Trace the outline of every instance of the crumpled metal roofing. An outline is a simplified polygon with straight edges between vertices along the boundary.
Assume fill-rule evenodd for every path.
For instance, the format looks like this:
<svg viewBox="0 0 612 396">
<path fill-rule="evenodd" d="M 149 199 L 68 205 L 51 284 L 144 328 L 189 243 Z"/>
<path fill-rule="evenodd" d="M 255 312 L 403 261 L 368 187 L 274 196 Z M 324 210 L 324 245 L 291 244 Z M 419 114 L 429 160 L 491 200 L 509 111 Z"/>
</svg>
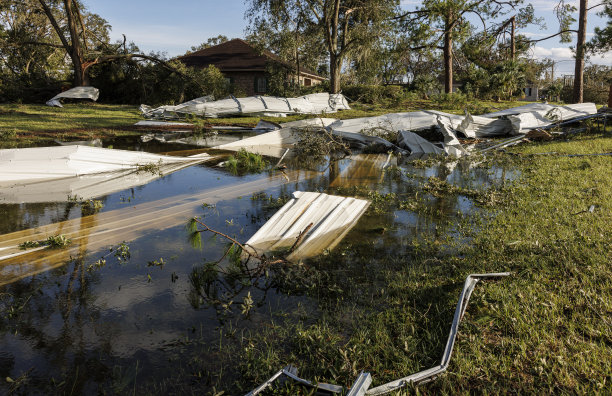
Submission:
<svg viewBox="0 0 612 396">
<path fill-rule="evenodd" d="M 341 133 L 347 132 L 354 133 L 370 134 L 369 131 L 397 131 L 404 130 L 411 131 L 415 130 L 426 129 L 437 126 L 437 117 L 442 117 L 447 118 L 453 127 L 457 127 L 464 117 L 462 116 L 435 111 L 417 111 L 419 112 L 393 113 L 372 117 L 366 117 L 343 120 L 339 120 L 329 125 L 334 132 Z"/>
<path fill-rule="evenodd" d="M 444 153 L 442 149 L 425 139 L 413 132 L 407 131 L 399 131 L 398 143 L 399 145 L 410 150 L 411 154 L 439 154 Z"/>
<path fill-rule="evenodd" d="M 301 242 L 295 250 L 287 256 L 288 260 L 293 261 L 314 256 L 336 246 L 346 234 L 356 223 L 370 205 L 370 201 L 356 198 L 330 195 L 322 193 L 297 191 L 293 193 L 293 198 L 273 215 L 245 244 L 247 248 L 260 255 L 268 252 L 292 247 L 299 235 L 312 223 L 312 225 L 303 237 Z"/>
<path fill-rule="evenodd" d="M 60 93 L 55 96 L 46 102 L 46 105 L 54 107 L 63 107 L 59 99 L 63 98 L 82 99 L 90 99 L 96 102 L 99 96 L 99 91 L 97 88 L 89 86 L 83 86 L 81 87 L 75 87 L 68 90 Z"/>
<path fill-rule="evenodd" d="M 35 181 L 72 177 L 89 174 L 119 171 L 129 169 L 133 170 L 143 165 L 153 164 L 157 165 L 201 162 L 204 158 L 162 156 L 144 152 L 110 149 L 77 145 L 72 146 L 42 147 L 0 150 L 0 186 L 5 186 L 17 183 L 27 183 Z"/>
<path fill-rule="evenodd" d="M 521 134 L 533 129 L 549 126 L 557 122 L 565 121 L 583 116 L 597 114 L 597 109 L 594 103 L 582 103 L 566 105 L 553 105 L 542 103 L 532 103 L 526 105 L 497 112 L 485 114 L 481 117 L 489 118 L 505 116 L 510 121 L 512 128 L 512 134 Z"/>
<path fill-rule="evenodd" d="M 205 117 L 217 117 L 248 114 L 254 115 L 285 116 L 289 114 L 316 114 L 333 113 L 339 110 L 351 109 L 346 99 L 342 94 L 316 93 L 294 98 L 288 98 L 265 96 L 256 96 L 241 98 L 233 97 L 212 102 L 209 97 L 203 97 L 175 106 L 162 106 L 154 109 L 142 104 L 140 108 L 144 117 L 166 119 L 177 118 L 187 114 Z"/>
</svg>

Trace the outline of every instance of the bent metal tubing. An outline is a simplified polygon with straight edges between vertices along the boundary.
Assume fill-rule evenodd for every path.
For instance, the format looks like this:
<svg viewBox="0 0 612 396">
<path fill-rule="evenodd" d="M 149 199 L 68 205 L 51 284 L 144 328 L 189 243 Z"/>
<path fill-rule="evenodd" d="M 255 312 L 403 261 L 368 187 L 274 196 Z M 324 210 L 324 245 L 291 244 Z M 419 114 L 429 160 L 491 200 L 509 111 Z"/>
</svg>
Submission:
<svg viewBox="0 0 612 396">
<path fill-rule="evenodd" d="M 458 301 L 446 346 L 442 358 L 440 365 L 419 372 L 374 388 L 367 390 L 371 380 L 368 373 L 362 373 L 353 387 L 358 389 L 351 389 L 351 395 L 380 395 L 390 393 L 410 384 L 419 384 L 431 381 L 446 371 L 449 365 L 460 322 L 464 315 L 471 295 L 477 283 L 481 280 L 510 276 L 511 272 L 504 272 L 502 273 L 472 274 L 468 275 Z M 289 365 L 287 368 L 280 370 L 267 381 L 247 394 L 246 396 L 253 396 L 264 390 L 283 374 L 307 386 L 317 388 L 331 392 L 338 392 L 337 387 L 327 384 L 313 384 L 296 376 L 297 369 Z M 364 375 L 368 380 L 364 381 Z"/>
<path fill-rule="evenodd" d="M 458 301 L 446 346 L 442 358 L 440 365 L 408 376 L 368 390 L 366 395 L 379 395 L 391 392 L 410 384 L 418 384 L 428 382 L 434 379 L 448 369 L 460 322 L 463 317 L 467 307 L 469 299 L 476 285 L 480 280 L 484 279 L 509 276 L 509 272 L 503 273 L 471 274 L 467 277 Z"/>
</svg>

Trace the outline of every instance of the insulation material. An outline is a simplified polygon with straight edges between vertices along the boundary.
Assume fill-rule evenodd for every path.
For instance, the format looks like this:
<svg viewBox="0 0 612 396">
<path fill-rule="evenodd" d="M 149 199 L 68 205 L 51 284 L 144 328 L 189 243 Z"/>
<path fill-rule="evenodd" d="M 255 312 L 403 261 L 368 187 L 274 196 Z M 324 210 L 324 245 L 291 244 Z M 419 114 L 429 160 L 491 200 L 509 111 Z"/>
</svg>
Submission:
<svg viewBox="0 0 612 396">
<path fill-rule="evenodd" d="M 99 91 L 97 88 L 89 86 L 85 86 L 83 87 L 75 87 L 61 93 L 55 96 L 46 102 L 46 105 L 54 107 L 63 107 L 60 101 L 61 98 L 82 99 L 89 99 L 97 102 L 99 95 Z"/>
<path fill-rule="evenodd" d="M 336 246 L 346 234 L 356 223 L 370 205 L 370 201 L 348 197 L 335 196 L 322 193 L 297 191 L 293 193 L 293 198 L 273 215 L 244 245 L 260 255 L 273 251 L 292 247 L 302 232 L 308 228 L 307 232 L 301 236 L 301 242 L 293 252 L 286 257 L 290 261 L 297 261 L 304 258 L 312 257 Z"/>
<path fill-rule="evenodd" d="M 37 181 L 79 176 L 89 174 L 112 172 L 129 169 L 133 170 L 141 166 L 151 164 L 159 165 L 194 162 L 193 158 L 162 156 L 144 152 L 108 149 L 96 147 L 76 145 L 72 146 L 44 147 L 0 150 L 0 186 L 5 187 L 17 183 L 27 183 Z"/>
<path fill-rule="evenodd" d="M 241 98 L 232 97 L 227 99 L 211 101 L 206 97 L 200 98 L 175 106 L 163 106 L 153 109 L 145 105 L 141 105 L 141 111 L 146 118 L 177 118 L 187 114 L 205 117 L 217 117 L 248 114 L 253 115 L 284 116 L 288 114 L 319 114 L 330 113 L 351 108 L 342 94 L 317 93 L 295 98 L 287 98 L 260 96 Z"/>
<path fill-rule="evenodd" d="M 442 149 L 413 132 L 407 131 L 400 131 L 398 139 L 398 143 L 400 147 L 406 148 L 410 150 L 412 154 L 441 154 L 444 152 Z"/>
<path fill-rule="evenodd" d="M 257 154 L 280 158 L 288 148 L 293 148 L 294 144 L 299 142 L 299 134 L 290 128 L 283 128 L 281 129 L 229 143 L 216 146 L 212 148 L 223 150 L 236 151 L 243 149 L 249 152 Z"/>
</svg>

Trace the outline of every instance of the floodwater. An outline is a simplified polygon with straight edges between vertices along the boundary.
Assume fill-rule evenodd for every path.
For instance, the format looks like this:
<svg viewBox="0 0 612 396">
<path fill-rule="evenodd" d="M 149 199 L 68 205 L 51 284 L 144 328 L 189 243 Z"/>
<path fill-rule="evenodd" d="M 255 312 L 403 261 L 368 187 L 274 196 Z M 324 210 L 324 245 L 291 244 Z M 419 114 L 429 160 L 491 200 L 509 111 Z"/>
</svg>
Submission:
<svg viewBox="0 0 612 396">
<path fill-rule="evenodd" d="M 217 303 L 207 300 L 197 276 L 204 263 L 219 260 L 227 246 L 226 241 L 203 234 L 201 248 L 193 247 L 188 240 L 185 225 L 192 216 L 199 216 L 210 227 L 244 242 L 272 216 L 279 206 L 259 193 L 271 198 L 286 197 L 296 190 L 338 193 L 353 188 L 369 189 L 411 200 L 425 177 L 435 176 L 464 187 L 491 186 L 513 175 L 510 171 L 473 168 L 463 163 L 416 169 L 401 163 L 399 168 L 417 177 L 394 176 L 381 170 L 383 165 L 397 165 L 394 157 L 372 154 L 351 157 L 306 167 L 298 159 L 287 161 L 288 169 L 253 175 L 237 176 L 208 164 L 192 166 L 161 177 L 147 184 L 99 197 L 105 206 L 97 213 L 83 216 L 79 205 L 69 202 L 58 202 L 0 205 L 0 248 L 59 234 L 66 234 L 74 241 L 69 248 L 28 253 L 0 262 L 0 393 L 15 391 L 31 394 L 162 393 L 172 381 L 182 381 L 192 389 L 206 393 L 225 378 L 236 380 L 230 357 L 219 353 L 219 344 L 237 342 L 224 336 L 229 326 L 234 334 L 267 326 L 278 317 L 294 311 L 314 321 L 321 313 L 316 298 L 269 287 L 242 285 L 219 296 Z M 436 232 L 441 221 L 477 209 L 469 199 L 460 195 L 437 198 L 421 193 L 426 204 L 437 210 L 427 214 L 406 209 L 377 212 L 371 208 L 335 249 L 351 246 L 362 254 L 401 249 L 410 240 L 428 232 Z M 194 145 L 122 140 L 103 143 L 107 147 L 163 152 L 194 149 Z M 236 306 L 249 292 L 255 302 L 248 317 L 221 303 L 235 297 Z M 191 373 L 189 363 L 197 360 L 206 369 Z M 117 255 L 117 246 L 125 244 L 130 255 Z M 95 265 L 102 257 L 106 264 Z"/>
</svg>

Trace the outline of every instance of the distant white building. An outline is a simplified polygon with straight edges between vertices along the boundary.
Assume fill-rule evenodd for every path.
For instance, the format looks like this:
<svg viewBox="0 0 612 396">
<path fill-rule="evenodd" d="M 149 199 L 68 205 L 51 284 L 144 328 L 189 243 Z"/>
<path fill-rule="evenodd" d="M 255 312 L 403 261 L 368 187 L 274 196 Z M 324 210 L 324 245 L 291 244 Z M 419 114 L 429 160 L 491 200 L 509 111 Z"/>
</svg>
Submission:
<svg viewBox="0 0 612 396">
<path fill-rule="evenodd" d="M 538 85 L 534 84 L 528 84 L 523 88 L 524 96 L 521 100 L 526 101 L 538 101 L 539 99 L 539 89 Z"/>
</svg>

